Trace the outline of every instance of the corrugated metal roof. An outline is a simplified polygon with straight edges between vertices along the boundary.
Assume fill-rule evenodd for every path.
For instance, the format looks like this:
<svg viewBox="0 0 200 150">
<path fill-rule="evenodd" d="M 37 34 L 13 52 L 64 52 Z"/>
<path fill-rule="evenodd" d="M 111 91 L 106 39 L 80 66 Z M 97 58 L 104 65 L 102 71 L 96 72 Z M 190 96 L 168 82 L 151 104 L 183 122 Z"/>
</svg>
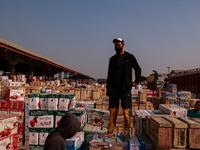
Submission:
<svg viewBox="0 0 200 150">
<path fill-rule="evenodd" d="M 68 67 L 59 63 L 56 62 L 50 59 L 40 55 L 24 48 L 19 46 L 15 44 L 0 38 L 0 43 L 4 44 L 11 47 L 23 52 L 31 55 L 42 59 L 48 61 L 57 65 L 65 68 L 71 70 L 69 71 L 74 72 L 76 73 L 92 79 L 93 79 L 93 78 L 87 75 L 85 75 Z"/>
</svg>

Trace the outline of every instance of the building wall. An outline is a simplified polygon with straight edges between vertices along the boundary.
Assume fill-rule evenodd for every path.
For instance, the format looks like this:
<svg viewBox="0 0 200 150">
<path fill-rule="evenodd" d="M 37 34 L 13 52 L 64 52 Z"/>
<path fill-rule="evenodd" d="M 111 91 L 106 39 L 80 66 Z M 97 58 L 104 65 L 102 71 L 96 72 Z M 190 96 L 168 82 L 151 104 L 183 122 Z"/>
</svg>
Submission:
<svg viewBox="0 0 200 150">
<path fill-rule="evenodd" d="M 177 84 L 177 88 L 178 90 L 182 90 L 191 91 L 191 93 L 198 95 L 200 95 L 200 74 L 198 71 L 197 73 L 185 74 L 181 75 L 177 75 L 170 77 L 170 84 Z"/>
</svg>

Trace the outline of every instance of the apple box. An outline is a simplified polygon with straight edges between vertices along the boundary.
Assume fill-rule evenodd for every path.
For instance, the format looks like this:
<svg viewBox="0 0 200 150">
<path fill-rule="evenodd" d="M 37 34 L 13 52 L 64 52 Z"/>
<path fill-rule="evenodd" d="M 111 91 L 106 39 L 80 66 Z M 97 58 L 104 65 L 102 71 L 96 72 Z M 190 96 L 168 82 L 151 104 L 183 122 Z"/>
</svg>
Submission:
<svg viewBox="0 0 200 150">
<path fill-rule="evenodd" d="M 45 143 L 45 141 L 49 133 L 49 130 L 47 129 L 38 129 L 39 135 L 39 145 L 44 145 Z"/>
<path fill-rule="evenodd" d="M 54 126 L 54 117 L 53 112 L 49 111 L 45 111 L 47 112 L 42 112 L 40 117 L 39 115 L 39 119 L 38 122 L 39 122 L 39 126 L 37 127 L 42 128 L 53 128 Z"/>
<path fill-rule="evenodd" d="M 177 117 L 181 117 L 186 118 L 187 116 L 187 109 L 184 108 L 176 105 L 170 104 L 160 104 L 159 106 L 159 110 L 160 110 L 166 113 L 166 114 L 173 115 Z"/>
<path fill-rule="evenodd" d="M 185 92 L 187 93 L 181 92 L 177 92 L 177 98 L 180 100 L 189 100 L 190 98 L 190 93 Z"/>
<path fill-rule="evenodd" d="M 68 106 L 70 102 L 70 99 L 69 94 L 59 94 L 59 110 L 63 111 L 67 111 L 68 110 Z"/>
<path fill-rule="evenodd" d="M 54 126 L 54 119 L 53 112 L 51 111 L 30 111 L 29 114 L 30 115 L 29 118 L 29 127 L 36 128 L 53 128 Z"/>
<path fill-rule="evenodd" d="M 47 94 L 40 94 L 39 97 L 40 105 L 40 109 L 43 110 L 48 110 L 48 101 Z"/>
<path fill-rule="evenodd" d="M 19 100 L 24 101 L 25 94 L 25 90 L 11 89 L 9 91 L 9 100 Z"/>
<path fill-rule="evenodd" d="M 98 126 L 95 126 L 90 124 L 86 124 L 83 129 L 84 132 L 88 132 L 97 133 L 106 133 L 107 132 L 107 128 Z"/>
<path fill-rule="evenodd" d="M 67 139 L 65 140 L 66 146 L 66 150 L 73 150 L 80 149 L 81 146 L 84 140 L 84 132 L 77 132 L 74 136 L 69 139 Z"/>
<path fill-rule="evenodd" d="M 87 109 L 85 110 L 90 110 L 95 108 L 95 103 L 97 102 L 89 102 L 79 101 L 76 105 L 76 107 L 84 107 Z"/>
<path fill-rule="evenodd" d="M 38 129 L 34 129 L 30 128 L 29 131 L 29 145 L 38 145 L 39 144 L 38 137 Z"/>
<path fill-rule="evenodd" d="M 88 112 L 88 124 L 96 125 L 98 126 L 107 127 L 109 120 L 109 116 L 110 112 L 106 110 L 96 109 L 92 109 L 92 110 Z"/>
<path fill-rule="evenodd" d="M 75 98 L 75 94 L 68 94 L 69 96 L 70 101 L 69 102 L 68 106 L 68 110 L 74 108 L 76 104 Z"/>
<path fill-rule="evenodd" d="M 40 108 L 39 94 L 31 94 L 29 95 L 28 95 L 29 109 L 30 110 L 39 110 Z"/>
<path fill-rule="evenodd" d="M 49 94 L 47 95 L 48 101 L 48 110 L 58 110 L 58 94 Z"/>
<path fill-rule="evenodd" d="M 84 111 L 78 110 L 77 111 L 76 108 L 72 109 L 66 112 L 71 113 L 75 115 L 76 115 L 79 120 L 81 124 L 81 128 L 85 125 L 86 121 L 86 116 L 87 118 L 86 113 L 85 109 Z M 86 108 L 82 108 L 80 109 L 84 109 Z"/>
<path fill-rule="evenodd" d="M 64 111 L 58 111 L 56 112 L 55 121 L 55 126 L 56 128 L 59 124 L 62 117 L 63 116 L 67 113 Z"/>
<path fill-rule="evenodd" d="M 5 100 L 0 100 L 0 103 L 1 111 L 7 111 L 7 102 L 9 101 Z M 9 105 L 10 105 L 10 104 L 9 103 Z"/>
<path fill-rule="evenodd" d="M 4 114 L 0 114 L 0 137 L 3 137 L 8 136 L 14 134 L 18 132 L 18 122 L 17 117 L 16 115 Z"/>
<path fill-rule="evenodd" d="M 17 133 L 6 137 L 0 138 L 0 150 L 17 150 L 18 148 L 18 134 Z"/>
<path fill-rule="evenodd" d="M 162 92 L 161 97 L 168 100 L 176 100 L 177 98 L 177 93 L 169 92 Z"/>
</svg>

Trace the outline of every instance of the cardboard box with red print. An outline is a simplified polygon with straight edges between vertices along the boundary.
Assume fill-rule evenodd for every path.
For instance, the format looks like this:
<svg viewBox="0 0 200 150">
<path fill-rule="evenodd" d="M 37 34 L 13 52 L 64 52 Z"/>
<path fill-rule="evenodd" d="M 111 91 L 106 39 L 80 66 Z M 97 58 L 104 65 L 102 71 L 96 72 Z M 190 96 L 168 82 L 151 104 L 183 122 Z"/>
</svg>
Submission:
<svg viewBox="0 0 200 150">
<path fill-rule="evenodd" d="M 58 94 L 48 94 L 47 99 L 48 97 L 48 110 L 58 110 Z"/>
<path fill-rule="evenodd" d="M 67 111 L 69 107 L 68 107 L 70 102 L 70 98 L 69 94 L 59 94 L 59 110 L 62 111 Z"/>
<path fill-rule="evenodd" d="M 29 114 L 29 127 L 34 128 L 53 128 L 54 126 L 54 119 L 53 112 L 51 111 L 30 111 Z"/>
<path fill-rule="evenodd" d="M 39 94 L 31 94 L 29 95 L 28 96 L 29 110 L 40 110 L 40 103 L 39 98 Z"/>
<path fill-rule="evenodd" d="M 88 111 L 88 124 L 96 125 L 98 126 L 107 127 L 109 120 L 109 113 L 110 115 L 109 111 L 105 110 L 96 109 L 92 109 L 89 113 Z"/>
<path fill-rule="evenodd" d="M 17 117 L 16 115 L 6 114 L 0 114 L 0 137 L 4 137 L 7 136 L 14 134 L 16 134 L 18 131 L 18 122 Z"/>
<path fill-rule="evenodd" d="M 5 89 L 4 92 L 5 96 L 4 94 L 4 98 L 8 100 L 8 99 L 11 100 L 15 100 L 24 101 L 25 94 L 25 90 L 23 89 Z"/>
<path fill-rule="evenodd" d="M 47 94 L 41 94 L 39 95 L 40 109 L 43 110 L 48 110 L 48 99 Z"/>
<path fill-rule="evenodd" d="M 0 138 L 0 150 L 18 150 L 18 134 L 17 133 L 6 137 Z"/>
<path fill-rule="evenodd" d="M 38 130 L 39 134 L 39 144 L 40 146 L 44 146 L 45 144 L 46 139 L 50 132 L 51 133 L 54 129 L 53 128 L 51 129 L 40 129 Z"/>
<path fill-rule="evenodd" d="M 184 108 L 176 105 L 170 104 L 160 104 L 159 106 L 159 110 L 163 111 L 164 112 L 169 115 L 173 115 L 177 117 L 181 117 L 186 118 L 187 116 L 187 109 Z"/>
<path fill-rule="evenodd" d="M 38 129 L 36 129 L 30 128 L 29 131 L 29 145 L 38 145 L 39 144 L 38 133 Z"/>
<path fill-rule="evenodd" d="M 62 117 L 63 116 L 66 114 L 66 111 L 58 111 L 56 112 L 55 121 L 55 126 L 56 128 L 59 124 Z"/>
</svg>

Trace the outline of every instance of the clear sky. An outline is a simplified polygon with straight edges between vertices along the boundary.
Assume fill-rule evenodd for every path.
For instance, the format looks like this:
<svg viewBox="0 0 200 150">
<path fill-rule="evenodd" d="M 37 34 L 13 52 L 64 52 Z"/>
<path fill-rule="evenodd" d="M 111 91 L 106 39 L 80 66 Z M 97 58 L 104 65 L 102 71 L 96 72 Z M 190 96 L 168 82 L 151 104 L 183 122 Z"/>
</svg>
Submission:
<svg viewBox="0 0 200 150">
<path fill-rule="evenodd" d="M 6 40 L 65 65 L 77 71 L 88 75 L 95 78 L 106 78 L 107 74 L 109 58 L 115 54 L 114 46 L 112 42 L 113 38 L 122 37 L 125 41 L 125 50 L 135 55 L 138 62 L 142 69 L 142 75 L 147 76 L 151 73 L 153 69 L 161 73 L 168 73 L 168 67 L 172 70 L 183 70 L 199 68 L 200 60 L 200 0 L 109 0 L 20 0 L 0 0 L 0 37 Z"/>
</svg>

